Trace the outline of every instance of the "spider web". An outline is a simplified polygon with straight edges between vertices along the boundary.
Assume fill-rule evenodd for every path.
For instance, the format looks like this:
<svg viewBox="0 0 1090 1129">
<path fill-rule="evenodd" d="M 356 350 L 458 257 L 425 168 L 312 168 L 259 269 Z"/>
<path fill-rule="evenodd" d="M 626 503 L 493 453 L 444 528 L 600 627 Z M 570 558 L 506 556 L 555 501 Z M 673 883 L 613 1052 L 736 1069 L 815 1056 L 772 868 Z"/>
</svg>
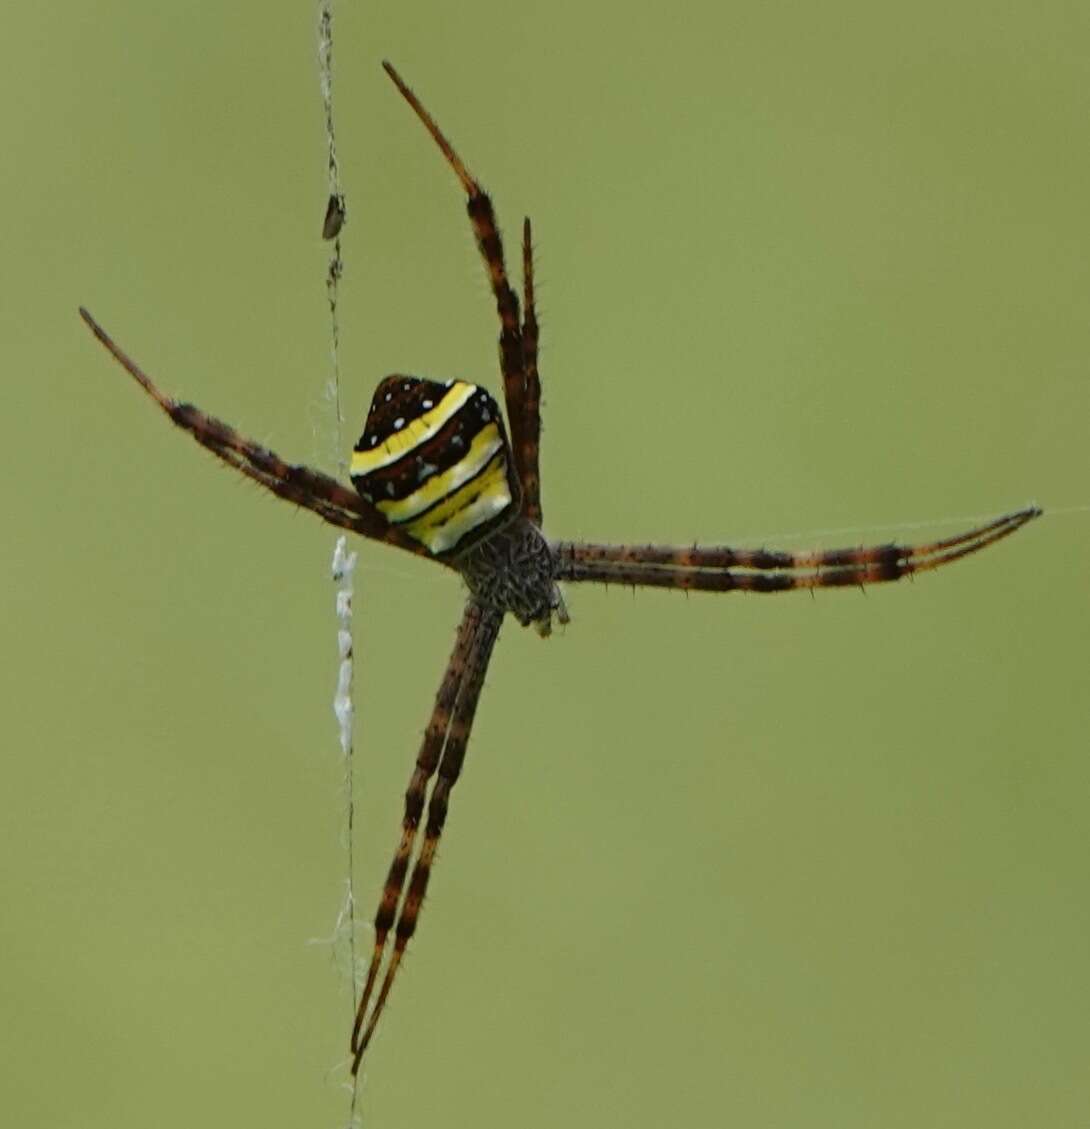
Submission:
<svg viewBox="0 0 1090 1129">
<path fill-rule="evenodd" d="M 345 894 L 330 940 L 335 962 L 344 959 L 347 966 L 349 1026 L 355 1013 L 357 963 L 354 864 L 354 759 L 353 720 L 354 651 L 352 630 L 353 576 L 358 554 L 348 551 L 344 534 L 336 540 L 331 565 L 331 576 L 335 586 L 336 639 L 339 662 L 333 708 L 338 727 L 339 746 L 343 769 L 345 877 Z M 340 373 L 339 283 L 343 272 L 341 233 L 346 219 L 345 197 L 340 180 L 334 119 L 333 76 L 333 0 L 319 0 L 317 29 L 319 76 L 326 140 L 328 197 L 321 237 L 333 244 L 324 279 L 330 319 L 330 368 L 325 397 L 333 413 L 334 460 L 343 481 L 347 473 Z M 353 1076 L 347 1126 L 354 1129 L 360 1124 L 358 1113 L 358 1076 Z"/>
<path fill-rule="evenodd" d="M 823 527 L 786 531 L 781 529 L 775 532 L 732 534 L 721 537 L 702 537 L 698 543 L 705 544 L 721 543 L 742 546 L 770 545 L 779 547 L 800 544 L 809 546 L 823 544 L 827 541 L 860 536 L 865 538 L 877 534 L 910 534 L 923 530 L 947 527 L 969 527 L 982 524 L 993 519 L 995 515 L 995 509 L 970 515 L 937 517 L 919 520 L 906 520 L 895 522 L 872 522 L 849 526 Z M 1090 503 L 1057 507 L 1042 503 L 1043 516 L 1050 518 L 1090 514 Z M 1037 499 L 1030 499 L 1025 505 L 1038 505 Z M 1019 506 L 1012 504 L 1012 509 Z"/>
</svg>

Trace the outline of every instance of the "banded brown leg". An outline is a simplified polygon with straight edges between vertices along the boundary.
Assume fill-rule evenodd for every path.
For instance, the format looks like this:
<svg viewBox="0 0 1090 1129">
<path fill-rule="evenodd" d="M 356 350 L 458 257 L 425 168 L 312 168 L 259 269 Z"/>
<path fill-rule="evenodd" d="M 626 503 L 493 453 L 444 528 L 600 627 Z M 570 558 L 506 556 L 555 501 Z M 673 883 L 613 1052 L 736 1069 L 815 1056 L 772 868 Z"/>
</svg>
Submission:
<svg viewBox="0 0 1090 1129">
<path fill-rule="evenodd" d="M 377 976 L 389 932 L 394 923 L 425 802 L 427 786 L 437 768 L 451 723 L 452 712 L 466 678 L 481 618 L 481 609 L 471 602 L 467 606 L 457 632 L 454 647 L 449 658 L 406 792 L 401 837 L 387 876 L 374 922 L 374 945 L 365 983 L 358 1006 L 351 1037 L 351 1050 L 356 1052 L 359 1034 Z"/>
<path fill-rule="evenodd" d="M 727 547 L 689 547 L 604 545 L 585 543 L 559 543 L 556 547 L 559 580 L 611 583 L 702 591 L 733 591 L 778 592 L 791 590 L 864 585 L 894 581 L 916 573 L 932 570 L 975 552 L 1003 539 L 1043 513 L 1038 507 L 1027 507 L 952 537 L 916 546 L 885 545 L 802 553 L 734 549 Z"/>
<path fill-rule="evenodd" d="M 219 458 L 278 496 L 312 512 L 331 524 L 434 560 L 426 548 L 386 521 L 383 515 L 353 491 L 321 472 L 305 466 L 287 463 L 274 452 L 243 436 L 229 425 L 190 404 L 177 401 L 163 392 L 140 367 L 116 343 L 86 309 L 80 308 L 80 315 L 102 345 L 176 424 Z"/>
<path fill-rule="evenodd" d="M 459 634 L 459 641 L 447 672 L 449 677 L 466 635 L 468 639 L 457 695 L 443 749 L 429 803 L 424 837 L 396 925 L 394 946 L 378 995 L 362 1033 L 360 1029 L 373 988 L 378 965 L 374 957 L 359 1007 L 352 1042 L 353 1059 L 352 1073 L 356 1074 L 381 1016 L 407 946 L 414 933 L 428 884 L 436 850 L 445 824 L 450 794 L 460 774 L 472 725 L 491 654 L 502 620 L 502 613 L 484 607 L 471 600 Z M 406 797 L 406 816 L 401 843 L 394 861 L 380 907 L 384 927 L 383 946 L 390 921 L 384 911 L 396 907 L 415 835 L 415 822 L 410 834 L 408 826 L 410 800 L 417 777 L 416 771 Z M 414 800 L 415 820 L 419 821 L 423 792 L 422 784 L 418 791 L 420 801 Z M 379 955 L 378 920 L 376 916 L 376 951 Z"/>
<path fill-rule="evenodd" d="M 539 452 L 541 423 L 540 416 L 541 392 L 538 368 L 538 351 L 539 331 L 535 305 L 531 221 L 526 216 L 523 228 L 523 317 L 522 334 L 525 369 L 524 422 L 522 467 L 523 479 L 523 496 L 522 509 L 525 516 L 540 527 L 542 523 L 542 510 L 540 496 Z"/>
<path fill-rule="evenodd" d="M 526 482 L 527 474 L 525 444 L 525 372 L 522 334 L 519 317 L 519 301 L 508 280 L 501 237 L 491 199 L 471 174 L 431 116 L 391 64 L 384 60 L 383 67 L 434 140 L 458 178 L 467 196 L 467 210 L 479 249 L 486 266 L 501 325 L 499 340 L 499 358 L 516 472 L 521 486 Z"/>
</svg>

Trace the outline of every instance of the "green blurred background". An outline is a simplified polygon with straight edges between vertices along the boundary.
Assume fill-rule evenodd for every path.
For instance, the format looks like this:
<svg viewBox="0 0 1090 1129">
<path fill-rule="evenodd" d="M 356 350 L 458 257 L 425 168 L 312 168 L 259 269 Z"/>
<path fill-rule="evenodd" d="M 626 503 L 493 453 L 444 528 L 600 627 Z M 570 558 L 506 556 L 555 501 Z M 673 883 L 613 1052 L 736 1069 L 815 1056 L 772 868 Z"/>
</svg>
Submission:
<svg viewBox="0 0 1090 1129">
<path fill-rule="evenodd" d="M 0 71 L 0 367 L 4 384 L 3 713 L 7 738 L 0 797 L 0 1109 L 10 1126 L 335 1126 L 344 1122 L 348 984 L 328 937 L 345 890 L 341 775 L 330 705 L 336 668 L 329 530 L 248 486 L 173 431 L 88 336 L 75 312 L 85 302 L 161 382 L 291 457 L 333 465 L 324 243 L 325 170 L 313 3 L 66 4 L 8 11 Z M 1090 905 L 1086 843 L 1090 514 L 1049 516 L 993 551 L 911 585 L 766 599 L 571 589 L 572 627 L 546 643 L 509 625 L 499 646 L 419 935 L 368 1063 L 362 1110 L 368 1126 L 1081 1126 L 1090 1107 Z M 350 444 L 378 377 L 393 370 L 497 382 L 494 317 L 453 178 L 378 66 L 393 58 L 493 194 L 510 237 L 529 211 L 538 237 L 543 336 L 545 517 L 554 536 L 821 545 L 952 532 L 884 525 L 997 513 L 1026 503 L 1085 508 L 1090 407 L 1090 16 L 1085 4 L 693 4 L 676 14 L 606 3 L 337 6 L 338 140 L 349 204 L 342 297 L 344 391 Z M 401 796 L 461 606 L 457 582 L 424 563 L 364 544 L 358 586 L 357 878 L 362 919 L 369 920 L 399 822 Z"/>
</svg>

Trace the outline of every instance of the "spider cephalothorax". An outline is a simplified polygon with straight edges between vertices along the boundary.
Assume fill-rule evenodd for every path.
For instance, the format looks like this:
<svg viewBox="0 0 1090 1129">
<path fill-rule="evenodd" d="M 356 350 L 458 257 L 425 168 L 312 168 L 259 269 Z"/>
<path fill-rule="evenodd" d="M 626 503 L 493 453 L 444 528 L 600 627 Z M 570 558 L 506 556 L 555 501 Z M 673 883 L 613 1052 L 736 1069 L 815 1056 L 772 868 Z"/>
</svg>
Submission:
<svg viewBox="0 0 1090 1129">
<path fill-rule="evenodd" d="M 495 530 L 475 544 L 457 559 L 457 565 L 473 595 L 484 604 L 511 614 L 524 626 L 534 624 L 543 636 L 550 634 L 553 615 L 562 624 L 568 623 L 568 613 L 556 579 L 559 573 L 559 562 L 553 548 L 536 525 L 525 517 L 516 516 L 513 520 Z"/>
<path fill-rule="evenodd" d="M 374 943 L 350 1041 L 355 1073 L 378 1022 L 420 912 L 454 784 L 459 777 L 486 669 L 505 613 L 546 633 L 553 617 L 567 619 L 557 581 L 664 587 L 682 590 L 775 592 L 884 583 L 933 569 L 997 542 L 1041 513 L 1030 506 L 943 540 L 913 546 L 885 545 L 799 553 L 714 546 L 609 545 L 545 540 L 543 535 L 538 460 L 540 390 L 530 221 L 523 221 L 523 308 L 508 281 L 502 245 L 491 201 L 391 64 L 384 67 L 439 147 L 465 190 L 468 214 L 487 272 L 500 322 L 499 351 L 510 443 L 496 402 L 483 389 L 463 381 L 435 382 L 404 376 L 388 376 L 378 387 L 350 468 L 358 494 L 319 471 L 289 463 L 217 419 L 162 392 L 84 309 L 80 312 L 97 337 L 174 422 L 215 455 L 278 496 L 310 510 L 329 523 L 438 562 L 464 576 L 470 594 L 406 793 L 399 841 L 376 913 Z M 395 936 L 384 975 L 378 980 L 391 929 Z M 422 819 L 424 839 L 416 851 Z"/>
</svg>

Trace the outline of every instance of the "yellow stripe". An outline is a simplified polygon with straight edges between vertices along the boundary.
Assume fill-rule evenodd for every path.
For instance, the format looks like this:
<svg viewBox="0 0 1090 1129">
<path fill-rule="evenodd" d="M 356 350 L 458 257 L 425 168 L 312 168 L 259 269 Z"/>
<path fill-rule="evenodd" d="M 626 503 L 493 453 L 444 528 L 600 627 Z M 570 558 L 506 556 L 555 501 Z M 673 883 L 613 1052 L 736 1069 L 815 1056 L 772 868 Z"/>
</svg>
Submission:
<svg viewBox="0 0 1090 1129">
<path fill-rule="evenodd" d="M 388 520 L 396 524 L 404 523 L 448 495 L 452 494 L 470 479 L 481 471 L 503 443 L 496 422 L 487 425 L 475 436 L 463 458 L 440 474 L 436 474 L 415 491 L 403 499 L 378 502 L 378 507 Z"/>
<path fill-rule="evenodd" d="M 456 380 L 437 406 L 407 423 L 404 429 L 391 434 L 384 442 L 368 450 L 353 452 L 349 474 L 354 478 L 365 476 L 398 460 L 409 450 L 433 437 L 477 391 L 477 386 Z"/>
<path fill-rule="evenodd" d="M 432 554 L 440 554 L 453 548 L 474 529 L 502 513 L 512 502 L 507 477 L 506 455 L 500 453 L 479 477 L 467 483 L 441 503 L 415 521 L 410 522 L 404 527 L 411 536 L 425 545 Z"/>
</svg>

